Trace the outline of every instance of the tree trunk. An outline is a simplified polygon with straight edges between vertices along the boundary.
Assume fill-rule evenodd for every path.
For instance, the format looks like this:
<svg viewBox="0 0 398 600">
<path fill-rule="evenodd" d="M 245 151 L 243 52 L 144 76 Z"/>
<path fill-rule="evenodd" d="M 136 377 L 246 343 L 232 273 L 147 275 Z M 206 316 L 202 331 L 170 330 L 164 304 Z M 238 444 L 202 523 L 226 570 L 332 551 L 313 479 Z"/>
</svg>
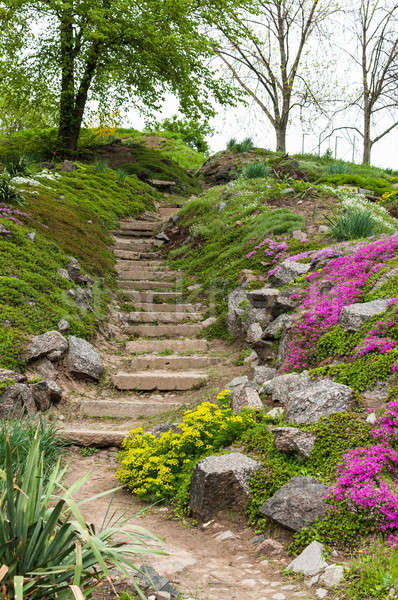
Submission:
<svg viewBox="0 0 398 600">
<path fill-rule="evenodd" d="M 62 156 L 72 153 L 75 148 L 74 142 L 75 136 L 75 93 L 73 44 L 74 46 L 72 13 L 69 9 L 63 11 L 61 20 L 60 31 L 61 61 L 61 79 L 60 112 L 57 145 L 56 151 Z"/>
<path fill-rule="evenodd" d="M 275 125 L 276 141 L 276 151 L 281 151 L 285 153 L 286 151 L 286 132 L 287 128 L 286 125 L 280 124 L 279 125 Z"/>
<path fill-rule="evenodd" d="M 363 143 L 363 153 L 362 164 L 370 164 L 371 153 L 371 149 L 372 145 L 370 135 L 370 113 L 365 106 L 364 115 L 364 120 Z"/>
</svg>

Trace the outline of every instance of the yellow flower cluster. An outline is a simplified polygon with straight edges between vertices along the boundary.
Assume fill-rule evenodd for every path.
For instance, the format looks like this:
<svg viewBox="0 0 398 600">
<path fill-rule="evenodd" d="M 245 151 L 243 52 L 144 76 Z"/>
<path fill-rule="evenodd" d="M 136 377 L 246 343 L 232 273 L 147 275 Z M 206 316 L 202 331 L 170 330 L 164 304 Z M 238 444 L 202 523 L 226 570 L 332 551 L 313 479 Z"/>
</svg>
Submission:
<svg viewBox="0 0 398 600">
<path fill-rule="evenodd" d="M 171 430 L 157 437 L 152 434 L 143 432 L 142 428 L 131 430 L 123 443 L 123 449 L 119 454 L 120 468 L 115 476 L 137 496 L 164 499 L 172 499 L 179 488 L 184 477 L 191 472 L 198 459 L 213 453 L 230 444 L 241 436 L 247 429 L 255 424 L 255 412 L 248 409 L 239 415 L 234 416 L 230 408 L 230 390 L 225 390 L 216 397 L 220 405 L 208 402 L 201 403 L 195 410 L 186 412 L 177 432 Z"/>
</svg>

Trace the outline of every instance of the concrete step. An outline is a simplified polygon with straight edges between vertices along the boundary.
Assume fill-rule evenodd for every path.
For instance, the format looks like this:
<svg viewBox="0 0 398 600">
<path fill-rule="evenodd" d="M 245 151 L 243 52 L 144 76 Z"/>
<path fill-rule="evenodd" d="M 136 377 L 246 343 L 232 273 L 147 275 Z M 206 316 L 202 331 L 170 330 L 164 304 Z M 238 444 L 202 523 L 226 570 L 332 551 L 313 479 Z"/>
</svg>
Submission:
<svg viewBox="0 0 398 600">
<path fill-rule="evenodd" d="M 150 231 L 140 230 L 124 229 L 120 229 L 118 230 L 113 230 L 112 233 L 116 236 L 118 236 L 124 238 L 153 238 L 156 232 Z"/>
<path fill-rule="evenodd" d="M 119 278 L 125 280 L 135 281 L 150 280 L 159 280 L 174 281 L 182 279 L 182 274 L 174 271 L 156 271 L 148 269 L 141 267 L 141 269 L 117 269 Z"/>
<path fill-rule="evenodd" d="M 129 221 L 130 220 L 120 221 L 120 231 L 137 231 L 146 232 L 144 231 L 157 232 L 160 228 L 160 223 L 156 221 L 133 220 Z"/>
<path fill-rule="evenodd" d="M 179 209 L 175 207 L 160 207 L 158 211 L 160 216 L 165 219 L 177 213 Z"/>
<path fill-rule="evenodd" d="M 112 376 L 112 382 L 119 390 L 130 390 L 149 391 L 153 390 L 166 391 L 184 391 L 198 388 L 205 384 L 208 378 L 205 373 L 193 371 L 180 372 L 156 371 L 144 371 L 132 373 L 120 372 Z"/>
<path fill-rule="evenodd" d="M 161 291 L 131 290 L 124 288 L 124 293 L 129 296 L 130 296 L 132 300 L 142 303 L 154 303 L 154 300 L 161 302 L 172 300 L 180 299 L 182 295 L 182 292 L 172 291 Z M 172 303 L 170 306 L 174 306 Z"/>
<path fill-rule="evenodd" d="M 122 320 L 132 323 L 153 323 L 157 322 L 164 323 L 181 323 L 187 321 L 200 321 L 202 317 L 201 313 L 178 312 L 151 312 L 136 311 L 128 313 L 121 313 Z"/>
<path fill-rule="evenodd" d="M 161 352 L 170 351 L 174 353 L 199 352 L 207 352 L 209 345 L 207 340 L 199 339 L 174 339 L 162 340 L 143 340 L 131 341 L 126 343 L 126 351 L 130 353 L 137 354 L 150 352 L 154 353 Z"/>
<path fill-rule="evenodd" d="M 186 312 L 199 313 L 205 309 L 201 304 L 171 304 L 163 303 L 159 304 L 155 303 L 135 302 L 134 307 L 138 309 L 141 309 L 146 312 L 177 312 L 182 313 Z"/>
<path fill-rule="evenodd" d="M 82 446 L 111 447 L 113 446 L 120 447 L 123 441 L 128 435 L 129 430 L 99 429 L 97 426 L 89 427 L 82 429 L 75 427 L 66 426 L 58 431 L 59 437 L 63 442 Z"/>
<path fill-rule="evenodd" d="M 130 259 L 116 260 L 116 268 L 126 270 L 126 269 L 143 268 L 150 270 L 157 271 L 161 271 L 167 268 L 167 262 L 160 260 L 148 260 Z"/>
<path fill-rule="evenodd" d="M 84 400 L 80 402 L 80 408 L 83 415 L 90 417 L 107 417 L 124 418 L 139 419 L 143 417 L 148 417 L 160 414 L 166 411 L 178 408 L 182 403 L 174 401 L 156 399 L 148 398 L 149 399 L 126 400 Z"/>
<path fill-rule="evenodd" d="M 164 290 L 173 291 L 176 286 L 176 283 L 169 281 L 163 281 L 145 280 L 141 281 L 133 280 L 125 280 L 119 279 L 118 282 L 119 288 L 136 291 L 143 290 Z"/>
<path fill-rule="evenodd" d="M 114 252 L 115 257 L 120 261 L 125 261 L 123 260 L 131 261 L 135 261 L 140 262 L 140 259 L 150 260 L 155 259 L 160 255 L 156 252 L 146 251 L 145 250 L 141 251 L 119 250 L 115 249 Z"/>
<path fill-rule="evenodd" d="M 149 369 L 154 370 L 161 370 L 165 369 L 172 370 L 193 370 L 207 368 L 217 363 L 219 359 L 217 357 L 197 356 L 199 355 L 188 356 L 170 355 L 164 356 L 146 355 L 135 357 L 132 361 L 132 369 L 143 370 Z"/>
<path fill-rule="evenodd" d="M 176 325 L 172 324 L 152 325 L 140 324 L 142 325 L 134 325 L 127 327 L 127 333 L 140 336 L 140 337 L 161 338 L 167 338 L 190 337 L 198 335 L 203 327 L 200 323 L 195 324 L 182 324 Z"/>
</svg>

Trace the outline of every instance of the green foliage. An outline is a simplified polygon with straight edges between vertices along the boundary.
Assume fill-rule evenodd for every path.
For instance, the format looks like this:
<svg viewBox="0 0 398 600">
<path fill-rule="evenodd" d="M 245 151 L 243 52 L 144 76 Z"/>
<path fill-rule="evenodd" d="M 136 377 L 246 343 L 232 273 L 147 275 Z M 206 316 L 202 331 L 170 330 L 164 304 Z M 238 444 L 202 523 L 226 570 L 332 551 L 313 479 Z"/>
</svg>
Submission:
<svg viewBox="0 0 398 600">
<path fill-rule="evenodd" d="M 200 458 L 213 454 L 238 439 L 247 428 L 255 422 L 255 414 L 249 410 L 233 417 L 231 409 L 226 407 L 224 402 L 230 393 L 225 391 L 217 396 L 221 406 L 207 402 L 202 403 L 195 410 L 186 412 L 177 434 L 172 431 L 163 434 L 158 438 L 151 434 L 144 434 L 142 428 L 132 430 L 123 443 L 123 449 L 119 454 L 120 468 L 116 475 L 136 496 L 152 499 L 172 500 L 175 505 L 177 495 L 180 509 L 184 509 L 188 496 L 189 483 L 194 466 Z"/>
<path fill-rule="evenodd" d="M 352 170 L 350 164 L 346 163 L 347 162 L 335 160 L 331 164 L 327 166 L 326 173 L 328 175 L 347 174 L 351 174 Z"/>
<path fill-rule="evenodd" d="M 241 142 L 237 142 L 235 138 L 231 138 L 228 142 L 227 145 L 227 149 L 235 152 L 239 154 L 242 153 L 247 152 L 253 149 L 254 148 L 254 144 L 252 138 L 248 137 Z"/>
<path fill-rule="evenodd" d="M 260 162 L 253 162 L 246 164 L 242 171 L 242 176 L 247 179 L 262 178 L 266 178 L 269 174 L 269 169 L 264 163 Z"/>
<path fill-rule="evenodd" d="M 98 450 L 96 447 L 90 446 L 84 446 L 86 447 L 81 447 L 81 452 L 82 456 L 87 457 L 93 456 L 94 454 L 98 452 Z"/>
<path fill-rule="evenodd" d="M 338 216 L 336 220 L 330 220 L 330 231 L 332 236 L 338 241 L 343 241 L 369 237 L 378 233 L 379 227 L 371 212 L 360 208 L 350 208 L 345 210 Z"/>
<path fill-rule="evenodd" d="M 99 175 L 93 166 L 78 164 L 77 170 L 71 173 L 62 173 L 60 178 L 40 180 L 45 185 L 34 187 L 35 194 L 23 193 L 25 197 L 24 211 L 30 216 L 22 217 L 28 226 L 16 225 L 7 220 L 0 220 L 14 235 L 10 238 L 2 240 L 0 258 L 0 366 L 6 368 L 19 368 L 23 366 L 23 349 L 28 334 L 38 334 L 54 328 L 60 319 L 66 317 L 71 325 L 71 333 L 80 337 L 90 338 L 94 335 L 97 321 L 103 318 L 108 298 L 107 289 L 99 284 L 94 285 L 93 313 L 79 309 L 66 292 L 76 285 L 60 276 L 56 271 L 68 264 L 70 255 L 75 256 L 92 275 L 103 277 L 108 286 L 113 285 L 114 277 L 113 270 L 114 258 L 109 248 L 111 241 L 108 230 L 115 226 L 119 217 L 139 215 L 146 208 L 152 208 L 152 199 L 158 195 L 151 188 L 132 176 L 127 177 L 123 187 L 118 184 L 116 173 L 110 169 L 104 174 Z M 33 230 L 37 233 L 34 244 L 26 235 Z"/>
<path fill-rule="evenodd" d="M 19 206 L 23 204 L 23 198 L 19 191 L 14 187 L 10 181 L 10 178 L 8 174 L 2 173 L 0 176 L 0 203 L 4 203 Z"/>
<path fill-rule="evenodd" d="M 133 568 L 131 558 L 145 553 L 144 542 L 152 537 L 148 532 L 129 532 L 124 522 L 106 523 L 97 531 L 85 523 L 72 494 L 84 484 L 87 476 L 74 483 L 73 488 L 65 489 L 63 480 L 67 468 L 61 469 L 59 460 L 48 478 L 44 473 L 44 453 L 40 448 L 40 439 L 33 439 L 29 447 L 26 460 L 15 465 L 11 444 L 6 444 L 5 468 L 0 471 L 2 492 L 0 498 L 0 562 L 9 568 L 2 580 L 3 594 L 6 598 L 15 599 L 16 582 L 22 583 L 22 594 L 35 600 L 57 597 L 61 599 L 70 598 L 70 584 L 79 586 L 88 593 L 99 579 L 109 575 L 109 568 L 115 568 L 126 576 L 129 568 Z"/>
<path fill-rule="evenodd" d="M 334 175 L 323 177 L 318 182 L 329 183 L 339 186 L 342 186 L 346 184 L 352 185 L 372 191 L 377 195 L 381 196 L 383 193 L 391 191 L 393 188 L 387 179 L 382 178 L 365 176 L 353 174 L 341 174 L 337 175 Z"/>
<path fill-rule="evenodd" d="M 196 118 L 179 119 L 177 115 L 172 116 L 174 117 L 164 119 L 159 123 L 150 124 L 150 131 L 160 132 L 158 133 L 165 131 L 176 134 L 190 147 L 200 153 L 207 154 L 209 150 L 208 144 L 205 138 L 213 132 L 213 129 L 209 126 L 208 121 L 204 121 Z"/>
<path fill-rule="evenodd" d="M 95 164 L 95 168 L 98 174 L 99 173 L 106 173 L 106 172 L 108 169 L 108 164 L 106 160 L 100 159 L 96 159 Z M 119 173 L 118 175 L 118 180 L 119 178 Z"/>
<path fill-rule="evenodd" d="M 128 174 L 127 170 L 123 168 L 119 168 L 118 170 L 117 168 L 117 182 L 123 185 L 126 181 Z"/>
<path fill-rule="evenodd" d="M 21 154 L 20 155 L 8 156 L 4 159 L 3 158 L 3 163 L 7 172 L 8 172 L 11 177 L 20 176 L 25 176 L 29 174 L 29 166 L 32 164 L 33 160 L 32 156 Z"/>
<path fill-rule="evenodd" d="M 389 600 L 395 596 L 390 590 L 398 590 L 398 550 L 387 546 L 380 539 L 380 543 L 370 545 L 366 544 L 357 554 L 351 564 L 350 570 L 346 578 L 346 583 L 339 593 L 338 597 L 342 599 L 347 597 L 351 600 L 375 599 L 376 600 Z"/>
</svg>

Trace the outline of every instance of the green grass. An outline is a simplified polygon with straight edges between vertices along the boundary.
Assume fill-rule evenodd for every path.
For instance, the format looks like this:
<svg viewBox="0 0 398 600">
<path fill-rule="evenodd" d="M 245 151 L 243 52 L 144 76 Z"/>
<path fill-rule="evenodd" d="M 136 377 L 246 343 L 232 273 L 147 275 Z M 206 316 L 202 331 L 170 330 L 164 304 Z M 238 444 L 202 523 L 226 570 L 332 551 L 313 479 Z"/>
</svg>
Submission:
<svg viewBox="0 0 398 600">
<path fill-rule="evenodd" d="M 107 290 L 114 282 L 114 257 L 110 249 L 111 241 L 109 230 L 115 227 L 119 218 L 138 215 L 153 206 L 153 199 L 158 197 L 156 192 L 133 176 L 128 176 L 123 184 L 118 183 L 116 171 L 109 169 L 104 173 L 97 173 L 95 166 L 79 164 L 77 170 L 71 173 L 63 173 L 57 180 L 40 179 L 43 185 L 32 188 L 26 184 L 19 186 L 25 198 L 23 210 L 28 216 L 19 218 L 24 221 L 24 225 L 17 225 L 5 219 L 0 219 L 1 223 L 13 233 L 13 237 L 1 240 L 0 267 L 0 367 L 15 368 L 24 367 L 23 350 L 28 334 L 38 334 L 50 329 L 54 329 L 61 318 L 67 318 L 71 325 L 71 333 L 81 337 L 90 338 L 95 334 L 97 321 L 103 317 L 108 298 Z M 65 267 L 71 254 L 78 259 L 83 269 L 95 277 L 102 277 L 104 282 L 94 285 L 94 313 L 80 310 L 66 292 L 75 285 L 59 275 L 57 269 Z M 27 236 L 27 232 L 36 231 L 36 237 L 33 243 Z"/>
</svg>

